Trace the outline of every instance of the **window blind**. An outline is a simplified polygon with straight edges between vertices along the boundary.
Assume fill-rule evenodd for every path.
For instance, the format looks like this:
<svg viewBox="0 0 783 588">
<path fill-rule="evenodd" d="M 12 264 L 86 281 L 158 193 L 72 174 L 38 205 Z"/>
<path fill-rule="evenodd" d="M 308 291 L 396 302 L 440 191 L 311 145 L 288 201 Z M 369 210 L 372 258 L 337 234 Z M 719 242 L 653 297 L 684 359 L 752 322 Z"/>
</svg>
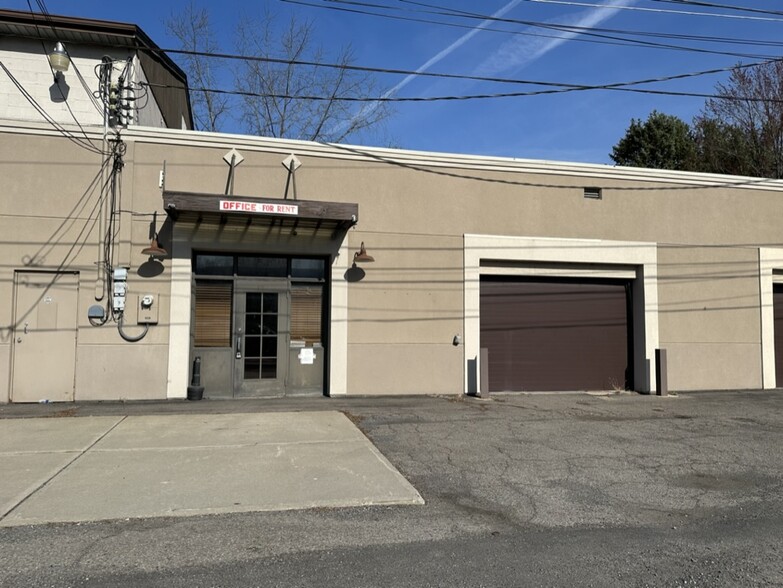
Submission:
<svg viewBox="0 0 783 588">
<path fill-rule="evenodd" d="M 197 280 L 195 286 L 195 305 L 194 346 L 199 347 L 230 347 L 231 343 L 232 303 L 232 283 L 223 281 L 209 281 Z"/>
<path fill-rule="evenodd" d="M 304 341 L 307 346 L 316 343 L 321 343 L 322 305 L 322 287 L 293 286 L 291 293 L 291 341 Z"/>
</svg>

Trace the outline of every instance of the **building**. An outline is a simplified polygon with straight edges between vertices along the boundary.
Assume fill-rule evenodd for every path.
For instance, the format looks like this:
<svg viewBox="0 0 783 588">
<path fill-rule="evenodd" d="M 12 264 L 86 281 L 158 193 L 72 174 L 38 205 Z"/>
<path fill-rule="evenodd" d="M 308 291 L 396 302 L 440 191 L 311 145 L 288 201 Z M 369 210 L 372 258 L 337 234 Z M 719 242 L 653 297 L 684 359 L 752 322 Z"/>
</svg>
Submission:
<svg viewBox="0 0 783 588">
<path fill-rule="evenodd" d="M 54 124 L 70 124 L 86 126 L 103 125 L 106 112 L 101 103 L 101 93 L 116 94 L 117 109 L 113 116 L 123 117 L 123 125 L 193 129 L 186 75 L 138 26 L 129 24 L 0 9 L 0 60 L 6 68 L 0 88 L 0 118 L 23 121 L 42 121 L 41 106 Z M 58 43 L 67 64 L 62 74 L 58 73 L 47 58 Z M 8 71 L 25 92 L 21 92 L 8 75 Z"/>
<path fill-rule="evenodd" d="M 185 398 L 197 357 L 206 397 L 308 395 L 459 394 L 498 391 L 656 389 L 656 349 L 666 350 L 670 390 L 775 388 L 783 376 L 783 308 L 783 254 L 783 182 L 680 172 L 380 149 L 200 132 L 140 125 L 112 126 L 103 147 L 96 152 L 72 141 L 103 145 L 103 126 L 11 118 L 0 119 L 0 251 L 0 364 L 9 368 L 0 382 L 1 402 Z"/>
</svg>

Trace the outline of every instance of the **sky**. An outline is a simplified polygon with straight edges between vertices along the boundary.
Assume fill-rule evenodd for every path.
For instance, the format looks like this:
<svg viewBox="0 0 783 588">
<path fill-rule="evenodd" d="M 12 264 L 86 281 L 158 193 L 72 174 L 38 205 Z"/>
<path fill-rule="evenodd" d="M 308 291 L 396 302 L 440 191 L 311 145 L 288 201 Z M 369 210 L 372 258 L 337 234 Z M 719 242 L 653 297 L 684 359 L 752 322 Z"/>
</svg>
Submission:
<svg viewBox="0 0 783 588">
<path fill-rule="evenodd" d="M 765 41 L 778 42 L 783 24 L 783 8 L 779 0 L 482 0 L 341 0 L 301 0 L 303 4 L 277 0 L 203 0 L 194 4 L 208 8 L 221 51 L 234 54 L 237 22 L 270 9 L 283 22 L 293 16 L 314 21 L 317 43 L 324 47 L 326 60 L 348 44 L 353 49 L 356 65 L 563 84 L 600 85 L 659 78 L 732 66 L 781 56 L 783 46 L 759 45 Z M 706 98 L 594 90 L 545 95 L 420 102 L 395 102 L 384 126 L 347 142 L 417 150 L 590 163 L 612 163 L 608 155 L 634 118 L 645 119 L 653 109 L 691 121 L 701 110 Z M 120 5 L 94 0 L 46 0 L 49 13 L 136 23 L 162 48 L 177 48 L 177 42 L 168 34 L 164 22 L 191 0 L 138 0 Z M 427 78 L 423 76 L 376 74 L 380 95 L 392 97 L 427 97 L 526 92 L 545 87 L 480 81 Z M 659 91 L 711 94 L 729 75 L 725 72 L 636 86 Z M 576 26 L 595 34 L 590 37 L 520 22 Z M 713 41 L 634 35 L 630 32 L 711 37 Z M 679 48 L 631 45 L 605 36 L 629 38 Z M 29 10 L 28 1 L 4 1 L 3 8 Z M 445 10 L 469 12 L 471 17 L 443 16 Z M 776 11 L 780 14 L 736 10 L 731 7 Z M 231 82 L 226 71 L 220 86 L 230 90 Z M 355 105 L 356 115 L 373 105 Z M 384 16 L 354 13 L 344 9 L 373 12 Z M 234 131 L 240 123 L 230 123 L 225 130 Z"/>
</svg>

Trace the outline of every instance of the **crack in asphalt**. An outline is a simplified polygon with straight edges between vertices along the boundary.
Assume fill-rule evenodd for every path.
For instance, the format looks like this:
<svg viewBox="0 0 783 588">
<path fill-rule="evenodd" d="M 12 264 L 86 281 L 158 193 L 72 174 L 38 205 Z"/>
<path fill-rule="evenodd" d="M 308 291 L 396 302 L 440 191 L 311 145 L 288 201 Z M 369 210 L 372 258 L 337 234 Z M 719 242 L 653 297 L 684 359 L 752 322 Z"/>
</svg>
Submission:
<svg viewBox="0 0 783 588">
<path fill-rule="evenodd" d="M 447 497 L 460 496 L 474 504 L 487 505 L 518 523 L 569 525 L 575 520 L 595 524 L 616 522 L 613 510 L 642 523 L 647 513 L 682 512 L 761 501 L 768 491 L 780 488 L 781 467 L 772 475 L 760 476 L 756 470 L 766 461 L 733 442 L 741 432 L 743 438 L 766 444 L 770 439 L 747 429 L 757 426 L 759 416 L 703 418 L 682 409 L 699 410 L 695 403 L 676 409 L 659 407 L 642 415 L 638 405 L 630 406 L 632 414 L 614 414 L 630 407 L 589 399 L 563 407 L 541 407 L 542 402 L 505 398 L 501 401 L 483 403 L 480 412 L 466 403 L 470 416 L 451 415 L 450 420 L 428 413 L 411 415 L 365 414 L 362 424 L 383 453 L 419 488 L 426 500 L 440 499 L 453 504 Z"/>
</svg>

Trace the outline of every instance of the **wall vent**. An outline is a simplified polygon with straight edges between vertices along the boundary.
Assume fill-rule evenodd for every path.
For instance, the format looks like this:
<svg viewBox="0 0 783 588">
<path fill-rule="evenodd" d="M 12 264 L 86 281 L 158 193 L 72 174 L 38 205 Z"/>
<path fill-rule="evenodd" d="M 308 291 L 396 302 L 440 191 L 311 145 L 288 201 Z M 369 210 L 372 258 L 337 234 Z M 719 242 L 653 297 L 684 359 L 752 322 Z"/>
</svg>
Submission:
<svg viewBox="0 0 783 588">
<path fill-rule="evenodd" d="M 597 199 L 602 199 L 602 189 L 597 187 L 584 187 L 584 198 Z"/>
</svg>

